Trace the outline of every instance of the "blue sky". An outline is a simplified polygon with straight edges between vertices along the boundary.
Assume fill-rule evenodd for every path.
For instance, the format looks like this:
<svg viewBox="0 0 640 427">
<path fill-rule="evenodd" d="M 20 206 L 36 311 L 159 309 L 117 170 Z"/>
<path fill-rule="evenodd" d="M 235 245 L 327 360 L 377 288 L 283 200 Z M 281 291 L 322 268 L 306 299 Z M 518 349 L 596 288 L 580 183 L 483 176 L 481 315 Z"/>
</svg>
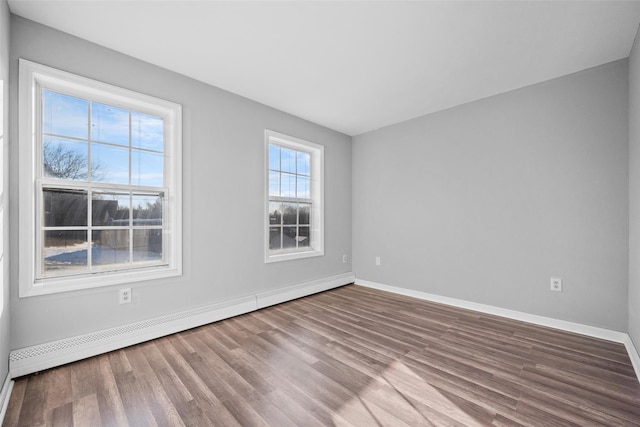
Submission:
<svg viewBox="0 0 640 427">
<path fill-rule="evenodd" d="M 270 196 L 275 196 L 310 199 L 310 154 L 293 150 L 273 144 L 269 144 L 269 192 Z"/>
<path fill-rule="evenodd" d="M 129 184 L 129 157 L 131 153 L 131 184 L 146 186 L 163 186 L 163 122 L 162 118 L 147 114 L 129 111 L 124 109 L 66 95 L 43 89 L 43 124 L 44 142 L 62 147 L 87 158 L 91 151 L 91 163 L 100 170 L 99 181 L 105 183 Z"/>
</svg>

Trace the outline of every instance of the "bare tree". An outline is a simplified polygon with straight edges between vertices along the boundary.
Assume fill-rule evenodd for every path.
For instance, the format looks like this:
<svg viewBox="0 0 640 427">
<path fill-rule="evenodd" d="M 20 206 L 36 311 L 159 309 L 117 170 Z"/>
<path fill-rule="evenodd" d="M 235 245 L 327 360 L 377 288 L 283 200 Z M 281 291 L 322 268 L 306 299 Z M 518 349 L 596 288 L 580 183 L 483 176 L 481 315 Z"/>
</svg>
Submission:
<svg viewBox="0 0 640 427">
<path fill-rule="evenodd" d="M 87 157 L 86 155 L 74 152 L 66 148 L 59 144 L 43 143 L 43 163 L 44 171 L 47 176 L 64 179 L 81 180 L 85 180 L 88 178 Z M 92 162 L 91 167 L 91 177 L 92 181 L 99 181 L 101 176 L 100 165 L 96 162 Z"/>
</svg>

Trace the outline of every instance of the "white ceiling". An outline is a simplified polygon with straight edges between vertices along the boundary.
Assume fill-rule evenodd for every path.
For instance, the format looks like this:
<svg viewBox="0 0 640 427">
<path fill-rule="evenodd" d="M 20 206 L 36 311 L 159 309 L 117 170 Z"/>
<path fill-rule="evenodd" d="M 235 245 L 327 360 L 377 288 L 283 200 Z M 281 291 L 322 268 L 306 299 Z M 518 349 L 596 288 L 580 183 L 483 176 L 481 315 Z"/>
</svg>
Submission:
<svg viewBox="0 0 640 427">
<path fill-rule="evenodd" d="M 350 135 L 355 135 L 388 125 L 623 58 L 628 57 L 640 20 L 640 1 L 226 1 L 8 0 L 13 13 L 235 93 Z"/>
</svg>

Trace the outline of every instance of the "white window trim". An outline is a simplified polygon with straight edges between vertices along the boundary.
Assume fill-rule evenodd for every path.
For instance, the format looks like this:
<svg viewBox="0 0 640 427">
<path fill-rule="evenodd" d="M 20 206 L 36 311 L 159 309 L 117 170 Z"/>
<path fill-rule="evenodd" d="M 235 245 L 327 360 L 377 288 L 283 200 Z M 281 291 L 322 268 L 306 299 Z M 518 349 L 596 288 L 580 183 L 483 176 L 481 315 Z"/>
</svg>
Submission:
<svg viewBox="0 0 640 427">
<path fill-rule="evenodd" d="M 265 263 L 270 263 L 321 256 L 324 256 L 324 146 L 269 130 L 265 130 L 265 186 L 264 224 L 263 228 L 265 233 L 264 243 Z M 297 150 L 311 153 L 311 200 L 313 201 L 311 215 L 311 245 L 310 249 L 297 250 L 293 252 L 279 252 L 275 253 L 269 249 L 269 146 L 270 142 Z"/>
<path fill-rule="evenodd" d="M 179 276 L 182 274 L 182 107 L 178 104 L 128 90 L 22 59 L 19 62 L 19 230 L 19 298 L 25 297 Z M 68 94 L 103 102 L 116 106 L 121 105 L 165 118 L 165 152 L 170 154 L 165 157 L 165 184 L 167 195 L 166 203 L 172 205 L 174 209 L 165 209 L 166 215 L 163 219 L 168 225 L 163 242 L 167 243 L 167 265 L 147 267 L 111 272 L 97 272 L 74 276 L 37 279 L 35 266 L 37 250 L 36 245 L 36 200 L 40 162 L 40 149 L 36 141 L 37 121 L 36 89 L 40 83 L 51 89 L 58 88 Z"/>
</svg>

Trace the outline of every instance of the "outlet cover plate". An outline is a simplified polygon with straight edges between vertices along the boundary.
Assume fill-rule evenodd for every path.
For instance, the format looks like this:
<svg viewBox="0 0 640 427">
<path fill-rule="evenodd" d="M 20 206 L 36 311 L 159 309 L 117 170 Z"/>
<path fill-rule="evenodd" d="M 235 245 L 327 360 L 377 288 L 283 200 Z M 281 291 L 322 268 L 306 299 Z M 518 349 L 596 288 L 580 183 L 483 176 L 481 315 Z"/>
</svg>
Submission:
<svg viewBox="0 0 640 427">
<path fill-rule="evenodd" d="M 119 290 L 119 304 L 127 304 L 131 303 L 132 294 L 131 292 L 131 288 L 124 288 Z"/>
</svg>

